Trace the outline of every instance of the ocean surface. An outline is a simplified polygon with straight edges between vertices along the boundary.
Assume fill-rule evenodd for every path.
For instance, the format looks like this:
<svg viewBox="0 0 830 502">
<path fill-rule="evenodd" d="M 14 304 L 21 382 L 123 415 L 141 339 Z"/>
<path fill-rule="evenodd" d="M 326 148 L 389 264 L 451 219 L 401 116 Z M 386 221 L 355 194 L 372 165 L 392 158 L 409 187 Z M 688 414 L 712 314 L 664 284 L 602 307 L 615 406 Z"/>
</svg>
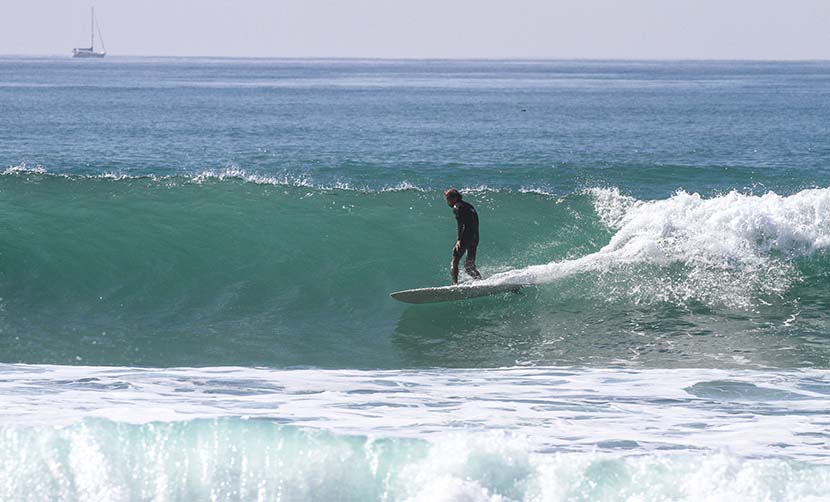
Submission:
<svg viewBox="0 0 830 502">
<path fill-rule="evenodd" d="M 1 57 L 0 73 L 0 500 L 360 500 L 489 501 L 630 500 L 819 501 L 830 495 L 830 62 L 409 61 L 129 58 L 79 61 L 63 58 Z M 529 284 L 521 292 L 446 304 L 406 305 L 388 297 L 395 290 L 448 284 L 455 223 L 441 192 L 456 186 L 481 215 L 478 266 L 489 283 Z"/>
</svg>

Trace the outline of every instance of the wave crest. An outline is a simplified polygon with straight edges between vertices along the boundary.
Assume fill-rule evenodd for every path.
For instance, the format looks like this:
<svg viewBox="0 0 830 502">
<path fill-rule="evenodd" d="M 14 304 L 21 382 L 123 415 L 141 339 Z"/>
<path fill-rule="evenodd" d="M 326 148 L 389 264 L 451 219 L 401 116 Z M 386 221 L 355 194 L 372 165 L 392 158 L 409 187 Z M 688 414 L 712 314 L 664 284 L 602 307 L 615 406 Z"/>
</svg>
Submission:
<svg viewBox="0 0 830 502">
<path fill-rule="evenodd" d="M 703 302 L 709 305 L 725 304 L 731 307 L 749 307 L 759 297 L 781 294 L 801 278 L 792 260 L 811 255 L 830 247 L 830 188 L 808 189 L 789 196 L 769 192 L 760 196 L 733 191 L 710 199 L 680 190 L 665 200 L 643 201 L 624 195 L 615 189 L 591 189 L 596 213 L 604 224 L 615 231 L 608 244 L 596 252 L 573 260 L 557 261 L 501 274 L 489 280 L 499 283 L 549 283 L 574 274 L 592 272 L 606 287 L 597 289 L 612 297 L 622 294 L 634 297 L 638 301 Z M 629 274 L 607 276 L 609 272 L 625 271 Z"/>
</svg>

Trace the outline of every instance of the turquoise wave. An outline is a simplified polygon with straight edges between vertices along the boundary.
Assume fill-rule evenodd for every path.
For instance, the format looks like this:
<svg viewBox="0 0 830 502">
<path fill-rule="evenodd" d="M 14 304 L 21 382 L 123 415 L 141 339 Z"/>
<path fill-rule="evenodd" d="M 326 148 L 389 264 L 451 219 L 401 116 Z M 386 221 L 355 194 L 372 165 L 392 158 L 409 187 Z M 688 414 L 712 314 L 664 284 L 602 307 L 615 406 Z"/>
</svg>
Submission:
<svg viewBox="0 0 830 502">
<path fill-rule="evenodd" d="M 479 267 L 486 276 L 548 264 L 558 270 L 525 294 L 423 308 L 407 308 L 389 299 L 389 291 L 448 283 L 448 262 L 455 231 L 454 220 L 439 191 L 403 185 L 382 190 L 305 186 L 301 183 L 231 177 L 130 178 L 62 176 L 27 171 L 0 178 L 0 322 L 3 362 L 166 366 L 187 365 L 350 366 L 363 367 L 504 365 L 517 363 L 580 364 L 617 360 L 623 334 L 645 333 L 654 347 L 664 336 L 738 334 L 752 338 L 772 333 L 761 345 L 813 344 L 827 326 L 819 305 L 828 301 L 823 286 L 829 267 L 823 249 L 824 223 L 815 223 L 813 241 L 784 238 L 799 229 L 763 226 L 765 198 L 734 195 L 746 208 L 742 225 L 750 227 L 726 253 L 684 255 L 696 241 L 721 242 L 725 226 L 708 236 L 705 225 L 729 200 L 726 195 L 712 198 L 715 209 L 707 209 L 706 200 L 677 196 L 655 203 L 654 212 L 678 221 L 651 234 L 651 224 L 621 223 L 615 219 L 645 202 L 605 189 L 556 196 L 538 191 L 478 188 L 466 190 L 482 217 Z M 639 239 L 663 253 L 625 261 L 623 252 Z M 782 215 L 792 200 L 810 199 L 803 204 L 823 204 L 826 190 L 780 199 Z M 804 360 L 767 351 L 755 361 L 793 366 Z M 678 364 L 703 365 L 702 348 L 691 348 L 691 355 L 676 354 Z M 807 361 L 825 363 L 827 348 L 807 349 Z M 586 333 L 608 347 L 604 352 L 576 339 Z M 622 250 L 616 254 L 600 253 L 610 243 Z M 593 266 L 577 266 L 602 257 Z"/>
</svg>

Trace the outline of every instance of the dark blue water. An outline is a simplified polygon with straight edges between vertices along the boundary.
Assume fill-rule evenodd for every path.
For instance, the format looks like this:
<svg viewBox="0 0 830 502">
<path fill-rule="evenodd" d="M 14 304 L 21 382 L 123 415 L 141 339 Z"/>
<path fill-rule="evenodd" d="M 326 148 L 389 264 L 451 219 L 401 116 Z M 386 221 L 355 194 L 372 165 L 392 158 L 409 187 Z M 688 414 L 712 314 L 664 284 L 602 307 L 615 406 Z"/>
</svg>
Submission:
<svg viewBox="0 0 830 502">
<path fill-rule="evenodd" d="M 359 186 L 382 187 L 406 181 L 422 186 L 485 185 L 496 187 L 545 186 L 564 193 L 603 182 L 639 196 L 664 197 L 680 186 L 702 192 L 763 184 L 780 191 L 822 183 L 830 154 L 827 143 L 830 88 L 830 67 L 825 63 L 687 62 L 578 62 L 323 61 L 115 59 L 103 61 L 3 60 L 0 80 L 5 130 L 0 157 L 5 165 L 40 165 L 51 172 L 92 173 L 113 172 L 136 175 L 189 174 L 234 166 L 251 173 L 311 178 L 320 185 L 338 180 Z"/>
</svg>

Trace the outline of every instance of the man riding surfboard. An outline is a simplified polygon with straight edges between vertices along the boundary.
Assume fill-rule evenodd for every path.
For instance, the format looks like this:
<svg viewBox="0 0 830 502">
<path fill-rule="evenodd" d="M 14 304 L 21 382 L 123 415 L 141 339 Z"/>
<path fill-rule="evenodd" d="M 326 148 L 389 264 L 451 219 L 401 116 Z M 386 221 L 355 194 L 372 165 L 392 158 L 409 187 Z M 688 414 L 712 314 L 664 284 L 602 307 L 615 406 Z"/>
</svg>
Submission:
<svg viewBox="0 0 830 502">
<path fill-rule="evenodd" d="M 457 223 L 457 240 L 452 252 L 451 270 L 452 284 L 458 285 L 459 262 L 466 252 L 465 267 L 466 273 L 475 279 L 481 279 L 481 275 L 476 268 L 475 262 L 478 242 L 479 242 L 479 226 L 477 212 L 472 205 L 462 200 L 462 195 L 458 190 L 451 188 L 444 193 L 448 206 L 452 207 Z"/>
</svg>

